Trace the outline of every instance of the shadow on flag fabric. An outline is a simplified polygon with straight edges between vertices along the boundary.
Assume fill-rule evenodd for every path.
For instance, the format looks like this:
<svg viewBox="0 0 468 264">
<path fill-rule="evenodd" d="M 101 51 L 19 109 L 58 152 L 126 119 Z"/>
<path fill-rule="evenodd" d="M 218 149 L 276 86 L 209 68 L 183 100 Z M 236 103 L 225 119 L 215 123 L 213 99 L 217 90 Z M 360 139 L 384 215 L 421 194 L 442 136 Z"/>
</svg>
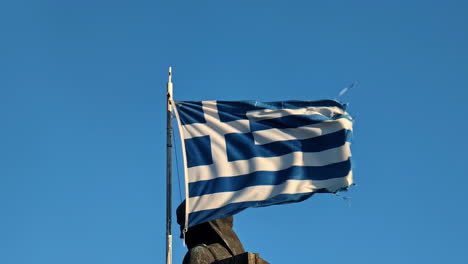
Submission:
<svg viewBox="0 0 468 264">
<path fill-rule="evenodd" d="M 350 141 L 352 133 L 352 117 L 347 113 L 344 105 L 332 100 L 320 101 L 289 101 L 269 102 L 247 101 L 174 101 L 175 110 L 182 142 L 186 188 L 186 227 L 235 214 L 249 207 L 258 207 L 302 201 L 308 198 L 315 193 L 334 193 L 346 189 L 353 183 L 351 167 Z"/>
</svg>

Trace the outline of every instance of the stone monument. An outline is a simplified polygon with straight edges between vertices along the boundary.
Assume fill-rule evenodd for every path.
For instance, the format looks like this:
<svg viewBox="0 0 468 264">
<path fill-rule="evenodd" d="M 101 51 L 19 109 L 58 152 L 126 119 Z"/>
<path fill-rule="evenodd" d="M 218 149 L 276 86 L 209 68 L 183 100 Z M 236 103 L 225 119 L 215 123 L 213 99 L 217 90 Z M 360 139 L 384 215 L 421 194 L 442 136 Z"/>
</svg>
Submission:
<svg viewBox="0 0 468 264">
<path fill-rule="evenodd" d="M 233 230 L 233 216 L 214 220 L 190 227 L 185 234 L 185 242 L 189 250 L 184 257 L 183 264 L 269 264 L 263 260 L 256 254 L 245 252 L 241 242 L 236 234 Z M 182 232 L 185 220 L 185 200 L 177 209 L 177 221 L 180 226 Z"/>
</svg>

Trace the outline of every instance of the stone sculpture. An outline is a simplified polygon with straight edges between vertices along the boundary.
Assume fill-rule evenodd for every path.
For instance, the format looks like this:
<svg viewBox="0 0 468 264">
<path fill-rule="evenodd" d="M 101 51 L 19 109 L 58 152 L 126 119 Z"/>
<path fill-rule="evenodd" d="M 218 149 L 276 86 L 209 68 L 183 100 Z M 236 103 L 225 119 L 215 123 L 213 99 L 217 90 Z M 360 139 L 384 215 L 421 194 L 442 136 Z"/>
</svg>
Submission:
<svg viewBox="0 0 468 264">
<path fill-rule="evenodd" d="M 182 264 L 208 264 L 235 256 L 244 253 L 245 251 L 237 235 L 233 230 L 233 216 L 214 220 L 191 227 L 188 229 L 185 235 L 185 242 L 189 250 L 185 256 Z M 177 222 L 181 228 L 181 239 L 185 218 L 185 200 L 177 209 Z"/>
</svg>

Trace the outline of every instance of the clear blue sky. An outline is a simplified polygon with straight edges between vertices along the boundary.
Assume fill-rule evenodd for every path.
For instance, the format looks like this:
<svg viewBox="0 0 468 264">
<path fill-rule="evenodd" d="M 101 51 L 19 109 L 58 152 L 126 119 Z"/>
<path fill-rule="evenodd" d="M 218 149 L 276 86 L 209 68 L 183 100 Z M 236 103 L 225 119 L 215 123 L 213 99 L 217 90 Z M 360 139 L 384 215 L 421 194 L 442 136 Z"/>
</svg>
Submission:
<svg viewBox="0 0 468 264">
<path fill-rule="evenodd" d="M 165 240 L 165 87 L 168 66 L 174 66 L 175 100 L 254 99 L 265 101 L 292 99 L 309 100 L 335 98 L 341 90 L 355 81 L 360 83 L 341 98 L 350 103 L 349 110 L 356 118 L 353 146 L 355 186 L 345 194 L 349 200 L 331 195 L 318 195 L 302 203 L 247 210 L 236 216 L 235 228 L 247 250 L 258 253 L 273 264 L 290 263 L 400 263 L 461 263 L 467 259 L 468 220 L 466 187 L 468 182 L 466 169 L 468 90 L 468 5 L 466 1 L 180 1 L 102 1 L 17 0 L 0 2 L 0 264 L 163 263 Z M 180 263 L 186 250 L 179 239 L 174 239 L 174 263 Z M 176 170 L 174 170 L 174 205 L 180 202 Z"/>
</svg>

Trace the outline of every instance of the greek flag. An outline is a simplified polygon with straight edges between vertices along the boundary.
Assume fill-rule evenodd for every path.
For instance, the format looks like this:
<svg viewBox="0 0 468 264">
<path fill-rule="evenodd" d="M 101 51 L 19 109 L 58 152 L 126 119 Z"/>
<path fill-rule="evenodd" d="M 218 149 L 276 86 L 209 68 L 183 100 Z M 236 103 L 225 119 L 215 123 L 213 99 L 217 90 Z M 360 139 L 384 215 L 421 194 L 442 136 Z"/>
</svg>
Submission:
<svg viewBox="0 0 468 264">
<path fill-rule="evenodd" d="M 186 217 L 189 227 L 204 222 L 233 215 L 249 207 L 259 207 L 305 200 L 315 193 L 333 193 L 346 189 L 353 183 L 350 158 L 350 141 L 352 133 L 352 117 L 347 113 L 344 105 L 332 100 L 320 101 L 289 101 L 269 102 L 247 101 L 174 101 L 176 115 L 182 140 L 186 186 Z"/>
</svg>

